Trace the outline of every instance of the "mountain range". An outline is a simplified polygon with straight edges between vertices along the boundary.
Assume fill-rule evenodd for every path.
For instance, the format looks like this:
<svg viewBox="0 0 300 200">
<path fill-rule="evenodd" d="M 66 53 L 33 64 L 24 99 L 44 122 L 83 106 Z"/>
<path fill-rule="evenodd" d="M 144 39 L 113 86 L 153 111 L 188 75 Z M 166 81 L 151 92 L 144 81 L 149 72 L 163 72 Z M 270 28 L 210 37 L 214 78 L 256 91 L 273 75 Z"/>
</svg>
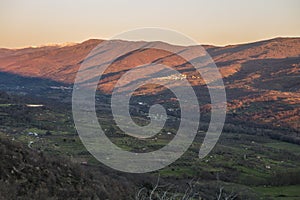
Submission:
<svg viewBox="0 0 300 200">
<path fill-rule="evenodd" d="M 246 123 L 250 126 L 261 126 L 289 130 L 286 132 L 293 132 L 293 136 L 298 138 L 300 127 L 300 38 L 276 38 L 247 44 L 233 45 L 221 47 L 209 45 L 203 46 L 215 62 L 223 78 L 227 95 L 228 115 L 228 122 L 235 123 Z M 78 43 L 74 43 L 66 45 L 55 45 L 17 49 L 0 49 L 0 72 L 1 76 L 0 85 L 6 85 L 9 79 L 2 78 L 6 76 L 15 76 L 23 78 L 32 78 L 40 80 L 49 80 L 51 85 L 52 81 L 59 85 L 67 85 L 72 86 L 77 72 L 80 66 L 90 51 L 91 51 L 104 40 L 93 39 Z M 100 82 L 100 90 L 104 93 L 110 93 L 114 85 L 123 74 L 135 66 L 147 63 L 158 63 L 167 65 L 174 68 L 181 73 L 191 78 L 192 85 L 201 92 L 205 84 L 200 80 L 193 80 L 191 77 L 197 76 L 193 72 L 191 64 L 176 56 L 164 51 L 149 48 L 144 50 L 138 50 L 121 57 L 113 64 L 111 69 L 105 71 L 104 77 Z M 14 87 L 22 87 L 23 83 L 19 81 L 15 83 Z M 209 107 L 207 101 L 207 96 L 202 100 L 205 102 L 203 108 Z M 182 48 L 192 52 L 193 46 Z M 153 88 L 149 87 L 144 90 L 152 93 Z M 134 42 L 126 41 L 129 45 Z"/>
</svg>

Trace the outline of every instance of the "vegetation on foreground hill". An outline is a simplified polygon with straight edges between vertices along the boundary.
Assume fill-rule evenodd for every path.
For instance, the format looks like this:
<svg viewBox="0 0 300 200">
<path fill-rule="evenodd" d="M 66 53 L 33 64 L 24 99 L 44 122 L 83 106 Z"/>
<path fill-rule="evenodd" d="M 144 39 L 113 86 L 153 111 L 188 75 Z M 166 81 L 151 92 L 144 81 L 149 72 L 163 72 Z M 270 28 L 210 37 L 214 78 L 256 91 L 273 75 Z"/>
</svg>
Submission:
<svg viewBox="0 0 300 200">
<path fill-rule="evenodd" d="M 103 174 L 102 172 L 92 173 L 85 170 L 78 164 L 70 162 L 64 155 L 54 157 L 40 151 L 36 151 L 28 148 L 21 143 L 16 141 L 12 141 L 10 137 L 6 137 L 3 133 L 0 133 L 0 156 L 1 160 L 0 169 L 0 199 L 6 200 L 15 199 L 94 199 L 126 199 L 130 198 L 130 194 L 134 194 L 134 186 L 128 182 L 121 179 L 113 178 Z"/>
</svg>

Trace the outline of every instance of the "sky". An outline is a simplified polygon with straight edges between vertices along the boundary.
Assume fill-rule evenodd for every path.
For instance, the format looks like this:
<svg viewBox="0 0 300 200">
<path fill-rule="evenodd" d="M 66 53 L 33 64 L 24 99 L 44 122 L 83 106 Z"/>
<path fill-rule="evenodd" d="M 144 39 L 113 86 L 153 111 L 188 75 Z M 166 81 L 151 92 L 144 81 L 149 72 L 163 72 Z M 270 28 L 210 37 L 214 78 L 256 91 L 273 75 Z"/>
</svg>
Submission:
<svg viewBox="0 0 300 200">
<path fill-rule="evenodd" d="M 72 42 L 81 42 L 91 38 L 108 39 L 122 32 L 133 29 L 144 27 L 160 27 L 174 30 L 182 33 L 194 39 L 200 44 L 209 44 L 222 46 L 230 44 L 244 43 L 277 37 L 300 37 L 300 0 L 294 0 L 182 0 L 75 0 L 0 0 L 0 47 L 9 48 L 17 48 L 29 46 L 36 46 L 46 44 Z"/>
</svg>

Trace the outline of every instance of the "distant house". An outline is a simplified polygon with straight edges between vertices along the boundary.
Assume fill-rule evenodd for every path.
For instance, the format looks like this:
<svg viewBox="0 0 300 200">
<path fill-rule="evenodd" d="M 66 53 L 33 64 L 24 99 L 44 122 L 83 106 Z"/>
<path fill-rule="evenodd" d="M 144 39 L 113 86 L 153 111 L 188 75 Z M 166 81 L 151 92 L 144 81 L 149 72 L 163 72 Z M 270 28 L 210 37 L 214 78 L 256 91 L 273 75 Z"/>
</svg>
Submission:
<svg viewBox="0 0 300 200">
<path fill-rule="evenodd" d="M 45 105 L 39 104 L 26 104 L 27 107 L 35 108 L 39 107 L 43 107 Z"/>
<path fill-rule="evenodd" d="M 88 165 L 88 162 L 87 161 L 83 161 L 79 164 L 84 165 Z"/>
<path fill-rule="evenodd" d="M 38 134 L 34 132 L 29 132 L 28 134 L 29 136 L 33 136 L 38 137 Z"/>
<path fill-rule="evenodd" d="M 139 105 L 144 105 L 144 106 L 148 104 L 144 102 L 138 102 Z"/>
</svg>

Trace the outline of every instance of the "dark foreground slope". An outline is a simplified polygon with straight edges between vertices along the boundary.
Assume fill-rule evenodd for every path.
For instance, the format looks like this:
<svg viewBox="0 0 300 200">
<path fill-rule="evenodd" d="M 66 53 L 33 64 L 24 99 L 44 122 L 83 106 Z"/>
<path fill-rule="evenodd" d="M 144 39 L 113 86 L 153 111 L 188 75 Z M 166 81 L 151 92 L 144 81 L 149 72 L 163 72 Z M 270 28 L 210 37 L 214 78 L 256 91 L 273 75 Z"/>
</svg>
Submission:
<svg viewBox="0 0 300 200">
<path fill-rule="evenodd" d="M 82 169 L 80 165 L 72 163 L 63 157 L 50 157 L 42 152 L 38 152 L 30 149 L 19 142 L 10 139 L 1 133 L 0 144 L 0 199 L 8 200 L 9 199 L 128 199 L 133 198 L 129 195 L 134 193 L 132 185 L 131 185 L 123 180 L 116 180 L 101 173 L 89 173 Z"/>
</svg>

